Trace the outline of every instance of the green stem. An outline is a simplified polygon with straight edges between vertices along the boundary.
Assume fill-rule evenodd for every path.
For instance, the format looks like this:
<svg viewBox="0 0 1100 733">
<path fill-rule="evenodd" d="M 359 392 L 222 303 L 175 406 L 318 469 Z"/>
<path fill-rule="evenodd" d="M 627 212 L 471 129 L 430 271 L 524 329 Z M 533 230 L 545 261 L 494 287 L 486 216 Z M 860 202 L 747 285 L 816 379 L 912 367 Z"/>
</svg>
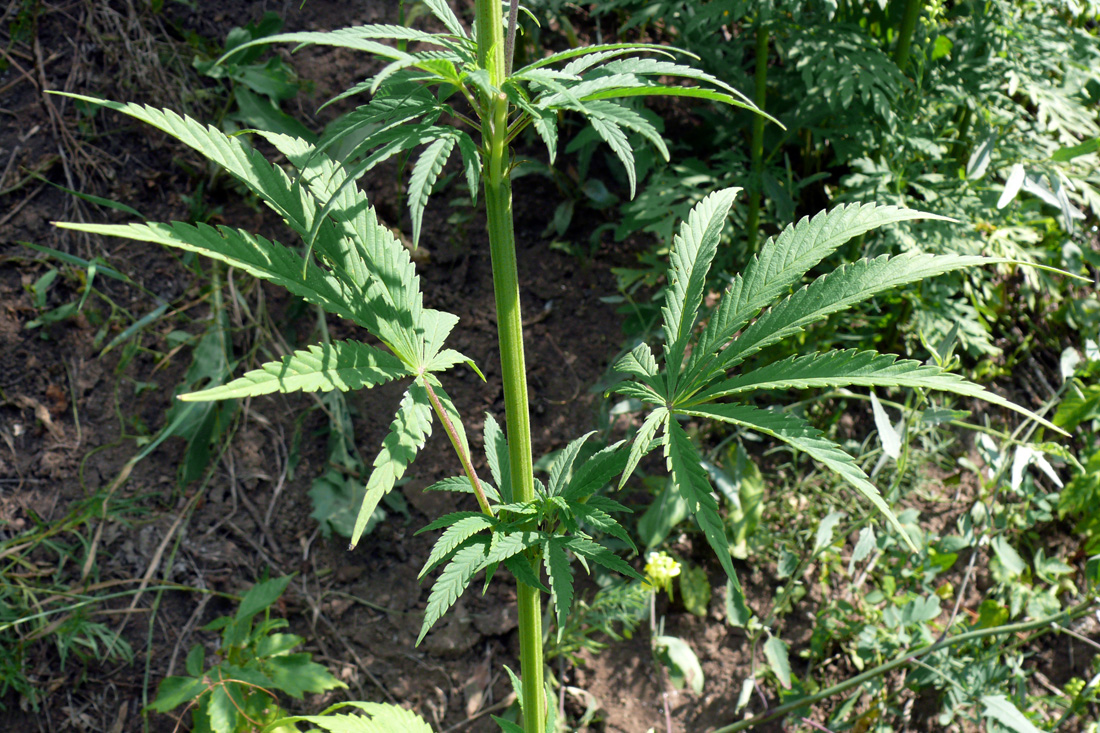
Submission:
<svg viewBox="0 0 1100 733">
<path fill-rule="evenodd" d="M 508 99 L 502 92 L 492 98 L 484 100 L 483 139 L 485 198 L 493 277 L 505 404 L 506 425 L 514 501 L 522 503 L 534 501 L 534 478 L 520 299 L 513 224 L 508 141 Z M 523 722 L 525 733 L 542 733 L 546 704 L 543 683 L 543 660 L 541 599 L 538 590 L 517 581 L 521 676 L 524 706 Z M 490 84 L 499 89 L 505 78 L 505 58 L 502 7 L 498 0 L 477 0 L 478 61 L 489 72 Z M 535 569 L 538 573 L 537 557 L 531 556 Z"/>
<path fill-rule="evenodd" d="M 754 114 L 753 119 L 751 146 L 751 166 L 753 187 L 750 195 L 746 226 L 748 255 L 754 253 L 758 239 L 758 230 L 762 183 L 764 123 L 764 115 Z M 760 110 L 764 110 L 766 95 L 768 51 L 769 32 L 764 15 L 766 11 L 762 10 L 757 22 L 755 56 L 755 83 L 754 102 Z"/>
<path fill-rule="evenodd" d="M 895 49 L 894 60 L 899 69 L 904 70 L 909 60 L 913 36 L 924 4 L 924 0 L 905 0 L 902 22 L 899 31 L 897 45 Z"/>
<path fill-rule="evenodd" d="M 763 714 L 717 729 L 712 733 L 733 733 L 755 727 L 784 716 L 793 711 L 844 692 L 865 682 L 912 663 L 918 659 L 934 652 L 965 642 L 990 636 L 1015 634 L 1040 629 L 1045 632 L 1053 629 L 1055 624 L 1083 616 L 1095 605 L 1096 599 L 1090 598 L 1064 611 L 1042 619 L 970 631 L 946 638 L 925 647 L 905 652 L 892 660 L 817 693 L 777 707 Z"/>
</svg>

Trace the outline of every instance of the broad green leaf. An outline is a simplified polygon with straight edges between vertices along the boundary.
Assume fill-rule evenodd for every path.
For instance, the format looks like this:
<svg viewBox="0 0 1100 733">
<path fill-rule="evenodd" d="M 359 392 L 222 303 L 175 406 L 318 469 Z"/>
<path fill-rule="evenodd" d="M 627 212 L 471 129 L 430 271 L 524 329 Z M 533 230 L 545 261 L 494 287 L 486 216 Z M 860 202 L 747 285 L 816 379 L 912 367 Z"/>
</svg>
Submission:
<svg viewBox="0 0 1100 733">
<path fill-rule="evenodd" d="M 321 664 L 311 661 L 311 654 L 304 653 L 284 654 L 266 659 L 264 666 L 265 671 L 277 688 L 300 700 L 306 692 L 319 693 L 333 689 L 346 687 L 346 685 L 338 680 Z"/>
<path fill-rule="evenodd" d="M 695 616 L 705 617 L 712 592 L 711 588 L 705 569 L 699 566 L 685 564 L 679 577 L 680 595 L 686 609 Z"/>
<path fill-rule="evenodd" d="M 153 702 L 149 704 L 148 709 L 155 712 L 166 713 L 184 703 L 192 700 L 207 690 L 205 682 L 199 677 L 170 676 L 163 679 L 158 688 L 157 695 Z"/>
<path fill-rule="evenodd" d="M 689 364 L 689 381 L 693 381 L 718 349 L 765 307 L 798 283 L 807 272 L 847 241 L 870 230 L 892 223 L 922 218 L 944 219 L 938 216 L 892 206 L 849 204 L 802 219 L 766 242 L 724 293 L 718 308 L 709 321 Z"/>
<path fill-rule="evenodd" d="M 681 425 L 674 417 L 670 416 L 666 421 L 667 439 L 665 453 L 669 472 L 678 491 L 687 502 L 696 521 L 729 578 L 736 578 L 736 572 L 733 566 L 725 526 L 718 511 L 718 506 L 711 489 L 705 469 L 701 465 L 701 457 Z"/>
<path fill-rule="evenodd" d="M 204 401 L 254 396 L 276 392 L 350 390 L 371 387 L 408 375 L 406 367 L 394 356 L 377 348 L 354 341 L 339 341 L 326 344 L 314 345 L 284 357 L 279 361 L 266 364 L 225 385 L 180 396 L 183 401 Z"/>
<path fill-rule="evenodd" d="M 549 581 L 556 619 L 557 633 L 559 640 L 564 632 L 573 597 L 573 583 L 569 560 L 563 548 L 562 541 L 558 538 L 553 538 L 544 547 L 544 564 Z"/>
<path fill-rule="evenodd" d="M 821 521 L 815 534 L 814 546 L 813 550 L 815 553 L 831 545 L 834 539 L 834 534 L 836 526 L 845 515 L 843 512 L 833 511 L 826 515 Z"/>
<path fill-rule="evenodd" d="M 432 409 L 426 392 L 420 384 L 414 383 L 408 389 L 402 399 L 390 430 L 374 463 L 374 467 L 366 486 L 366 490 L 351 537 L 350 548 L 354 548 L 361 536 L 367 522 L 381 498 L 392 489 L 431 433 Z"/>
<path fill-rule="evenodd" d="M 471 513 L 454 521 L 439 538 L 434 545 L 428 558 L 418 575 L 418 579 L 422 578 L 444 560 L 469 538 L 485 529 L 490 528 L 494 525 L 493 519 L 486 515 L 478 513 Z"/>
<path fill-rule="evenodd" d="M 675 688 L 682 689 L 685 685 L 689 687 L 698 695 L 702 694 L 704 682 L 704 675 L 697 657 L 689 645 L 680 638 L 664 635 L 654 637 L 653 642 L 659 658 L 669 670 L 669 679 Z"/>
<path fill-rule="evenodd" d="M 787 645 L 778 637 L 770 636 L 763 648 L 765 656 L 770 667 L 784 689 L 791 689 L 791 671 Z"/>
<path fill-rule="evenodd" d="M 1030 722 L 1024 714 L 1009 700 L 1004 695 L 986 695 L 981 698 L 982 707 L 986 715 L 1015 733 L 1043 733 L 1040 729 Z"/>
<path fill-rule="evenodd" d="M 408 187 L 408 198 L 412 222 L 412 243 L 414 248 L 418 246 L 424 210 L 433 188 L 457 141 L 457 135 L 448 135 L 440 138 L 431 143 L 420 156 L 413 168 Z"/>
<path fill-rule="evenodd" d="M 486 555 L 489 541 L 487 537 L 479 540 L 458 550 L 443 571 L 433 586 L 427 605 L 423 622 L 416 644 L 418 646 L 433 625 L 444 615 L 467 588 L 474 575 L 486 566 Z"/>
<path fill-rule="evenodd" d="M 911 539 L 872 483 L 850 455 L 803 420 L 791 414 L 767 410 L 745 405 L 719 403 L 696 406 L 690 409 L 677 409 L 681 414 L 720 420 L 752 429 L 779 439 L 810 456 L 835 472 L 867 498 L 886 518 L 913 551 L 917 551 Z"/>
<path fill-rule="evenodd" d="M 255 584 L 245 595 L 242 599 L 234 618 L 239 622 L 248 620 L 271 605 L 282 595 L 293 576 L 288 575 Z"/>
<path fill-rule="evenodd" d="M 240 686 L 235 683 L 215 686 L 209 696 L 204 707 L 200 708 L 200 715 L 204 715 L 208 718 L 210 730 L 216 733 L 230 733 L 236 730 L 240 712 L 241 703 Z M 231 697 L 230 690 L 236 693 Z"/>
<path fill-rule="evenodd" d="M 728 213 L 740 188 L 728 188 L 710 194 L 693 208 L 674 239 L 669 258 L 668 288 L 662 309 L 668 384 L 668 394 L 676 394 L 675 386 L 687 344 L 691 337 L 703 296 L 706 277 L 715 254 Z"/>
</svg>

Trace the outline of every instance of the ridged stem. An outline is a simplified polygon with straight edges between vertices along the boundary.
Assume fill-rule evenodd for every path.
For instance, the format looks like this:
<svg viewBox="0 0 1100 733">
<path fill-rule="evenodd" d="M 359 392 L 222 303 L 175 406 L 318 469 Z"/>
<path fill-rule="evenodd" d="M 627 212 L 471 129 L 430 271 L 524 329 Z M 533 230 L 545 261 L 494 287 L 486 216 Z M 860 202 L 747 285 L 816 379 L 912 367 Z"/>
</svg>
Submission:
<svg viewBox="0 0 1100 733">
<path fill-rule="evenodd" d="M 902 23 L 899 29 L 897 45 L 895 49 L 894 60 L 899 69 L 904 71 L 909 61 L 913 36 L 924 4 L 924 0 L 905 0 L 903 11 Z"/>
<path fill-rule="evenodd" d="M 746 226 L 747 236 L 747 250 L 750 255 L 755 252 L 758 239 L 759 216 L 762 193 L 763 147 L 764 125 L 765 119 L 763 115 L 755 114 L 753 118 L 752 137 L 750 145 L 753 186 L 749 201 Z M 764 111 L 766 96 L 768 49 L 769 33 L 764 10 L 762 10 L 756 27 L 755 66 L 755 79 L 754 102 L 760 110 Z"/>
<path fill-rule="evenodd" d="M 509 150 L 507 143 L 509 107 L 507 97 L 500 92 L 493 99 L 484 99 L 483 139 L 485 199 L 492 266 L 505 405 L 506 425 L 514 502 L 529 502 L 535 499 L 531 439 L 520 299 L 512 209 Z M 521 676 L 524 705 L 523 725 L 525 733 L 542 733 L 546 708 L 543 679 L 542 617 L 540 591 L 517 581 L 517 591 Z M 480 65 L 489 71 L 490 83 L 499 89 L 506 75 L 502 6 L 499 0 L 477 0 L 478 57 Z M 527 560 L 537 564 L 537 556 L 530 555 Z"/>
</svg>

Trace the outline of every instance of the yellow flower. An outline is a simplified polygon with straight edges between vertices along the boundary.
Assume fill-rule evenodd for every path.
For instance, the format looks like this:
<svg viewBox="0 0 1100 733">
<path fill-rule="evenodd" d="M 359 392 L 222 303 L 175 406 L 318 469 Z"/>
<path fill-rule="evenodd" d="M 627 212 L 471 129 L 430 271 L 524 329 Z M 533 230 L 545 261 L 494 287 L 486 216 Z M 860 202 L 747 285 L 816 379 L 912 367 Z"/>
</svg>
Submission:
<svg viewBox="0 0 1100 733">
<path fill-rule="evenodd" d="M 647 561 L 644 570 L 650 585 L 663 590 L 672 596 L 672 579 L 679 575 L 681 571 L 681 567 L 679 563 L 665 552 L 650 552 L 647 556 Z"/>
</svg>

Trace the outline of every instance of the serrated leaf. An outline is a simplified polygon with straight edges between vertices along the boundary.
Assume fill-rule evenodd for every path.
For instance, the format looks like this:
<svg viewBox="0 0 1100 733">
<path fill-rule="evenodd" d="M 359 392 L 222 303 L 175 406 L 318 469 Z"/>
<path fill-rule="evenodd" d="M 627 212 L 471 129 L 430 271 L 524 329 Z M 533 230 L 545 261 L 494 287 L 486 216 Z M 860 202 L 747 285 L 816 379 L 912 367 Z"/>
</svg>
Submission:
<svg viewBox="0 0 1100 733">
<path fill-rule="evenodd" d="M 565 488 L 569 479 L 572 475 L 573 465 L 584 444 L 596 431 L 590 432 L 570 442 L 558 455 L 553 462 L 550 469 L 550 479 L 547 495 L 554 496 L 561 494 Z"/>
<path fill-rule="evenodd" d="M 851 456 L 834 443 L 824 438 L 820 432 L 801 419 L 791 414 L 761 409 L 746 405 L 724 404 L 707 404 L 677 411 L 683 414 L 714 419 L 744 426 L 779 439 L 798 450 L 803 451 L 835 472 L 867 498 L 887 518 L 913 552 L 917 551 L 911 539 L 872 483 Z"/>
<path fill-rule="evenodd" d="M 623 165 L 627 176 L 631 200 L 635 196 L 637 184 L 633 150 L 624 132 L 614 121 L 592 115 L 589 119 L 590 124 L 599 136 L 610 148 Z"/>
<path fill-rule="evenodd" d="M 158 688 L 157 695 L 153 702 L 149 704 L 148 709 L 156 712 L 167 713 L 180 705 L 197 697 L 208 689 L 201 677 L 170 676 L 163 679 Z"/>
<path fill-rule="evenodd" d="M 563 548 L 561 540 L 554 538 L 544 546 L 544 562 L 551 590 L 551 596 L 555 611 L 558 639 L 563 634 L 573 598 L 573 581 L 568 558 Z"/>
<path fill-rule="evenodd" d="M 613 43 L 573 48 L 544 57 L 529 64 L 516 72 L 518 75 L 534 69 L 581 57 L 596 57 L 595 64 L 609 58 L 603 54 L 610 53 L 618 55 L 641 52 L 654 52 L 671 56 L 673 52 L 697 59 L 696 55 L 690 52 L 676 48 L 654 44 L 622 43 Z M 569 73 L 579 73 L 585 69 L 574 69 L 568 66 L 564 68 Z"/>
<path fill-rule="evenodd" d="M 570 508 L 577 518 L 581 519 L 594 529 L 616 537 L 632 548 L 636 554 L 637 549 L 629 535 L 618 522 L 603 510 L 588 504 L 570 504 Z"/>
<path fill-rule="evenodd" d="M 293 576 L 288 575 L 255 584 L 245 595 L 242 599 L 234 618 L 239 622 L 248 620 L 261 611 L 267 608 L 282 595 Z"/>
<path fill-rule="evenodd" d="M 460 493 L 475 494 L 472 484 L 466 476 L 456 476 L 441 480 L 424 489 L 424 491 L 452 491 Z M 480 481 L 484 493 L 490 501 L 499 502 L 500 497 L 495 487 L 483 480 Z"/>
<path fill-rule="evenodd" d="M 658 367 L 651 348 L 644 342 L 639 344 L 632 350 L 616 361 L 612 368 L 621 373 L 628 374 L 644 379 L 657 376 Z M 652 387 L 653 385 L 647 382 Z"/>
<path fill-rule="evenodd" d="M 791 689 L 791 673 L 788 649 L 786 644 L 778 637 L 770 636 L 763 648 L 765 656 L 770 667 L 784 689 Z"/>
<path fill-rule="evenodd" d="M 468 539 L 482 530 L 490 528 L 494 525 L 493 519 L 487 515 L 475 513 L 470 513 L 447 523 L 450 525 L 433 546 L 429 556 L 418 575 L 418 579 L 422 578 L 447 558 L 453 552 Z M 425 530 L 434 527 L 440 520 L 429 525 Z M 449 515 L 446 519 L 455 515 Z"/>
<path fill-rule="evenodd" d="M 651 443 L 659 428 L 665 421 L 668 413 L 666 408 L 660 407 L 649 414 L 638 431 L 631 446 L 627 461 L 622 473 L 618 488 L 621 490 L 635 470 L 642 457 L 649 453 L 652 448 Z"/>
<path fill-rule="evenodd" d="M 475 542 L 458 550 L 434 584 L 428 601 L 422 626 L 416 642 L 417 647 L 430 629 L 453 605 L 465 590 L 476 573 L 485 567 L 489 538 L 478 538 Z"/>
<path fill-rule="evenodd" d="M 567 487 L 561 494 L 569 501 L 577 501 L 592 494 L 607 484 L 622 472 L 627 460 L 626 452 L 621 450 L 625 442 L 621 441 L 604 448 L 592 455 L 578 468 L 574 470 Z"/>
<path fill-rule="evenodd" d="M 375 347 L 353 341 L 336 341 L 327 344 L 315 345 L 286 356 L 277 362 L 270 362 L 225 385 L 180 396 L 182 401 L 199 401 L 238 398 L 281 392 L 303 391 L 307 392 L 339 390 L 346 391 L 372 387 L 407 375 L 408 371 L 398 358 Z"/>
<path fill-rule="evenodd" d="M 639 134 L 656 148 L 666 162 L 670 159 L 667 146 L 659 131 L 644 117 L 636 111 L 615 102 L 595 100 L 584 104 L 584 111 L 589 118 L 599 118 L 605 121 L 613 123 L 619 127 L 631 130 Z"/>
<path fill-rule="evenodd" d="M 538 576 L 534 571 L 530 562 L 525 555 L 517 554 L 503 560 L 504 564 L 517 580 L 530 587 L 538 589 L 542 592 L 548 593 L 552 592 L 540 580 Z"/>
<path fill-rule="evenodd" d="M 426 392 L 420 384 L 414 383 L 405 392 L 388 434 L 384 440 L 382 448 L 373 464 L 374 468 L 368 481 L 364 497 L 358 513 L 350 544 L 352 548 L 358 543 L 367 522 L 381 498 L 392 489 L 431 433 L 432 409 Z"/>
<path fill-rule="evenodd" d="M 291 726 L 292 730 L 297 730 L 296 722 L 308 723 L 322 730 L 334 733 L 432 733 L 431 727 L 419 716 L 415 713 L 395 705 L 380 703 L 354 702 L 343 702 L 326 709 L 325 714 L 282 718 L 271 725 Z M 333 711 L 349 707 L 357 708 L 367 715 L 338 714 Z"/>
<path fill-rule="evenodd" d="M 593 541 L 579 537 L 568 537 L 563 540 L 563 545 L 574 552 L 579 558 L 587 558 L 609 569 L 643 582 L 645 578 L 609 549 Z"/>
<path fill-rule="evenodd" d="M 285 654 L 265 659 L 263 666 L 266 674 L 272 681 L 275 687 L 300 700 L 306 692 L 317 693 L 347 686 L 332 675 L 323 665 L 311 661 L 311 655 L 307 653 L 297 653 L 295 654 Z"/>
<path fill-rule="evenodd" d="M 408 189 L 408 198 L 412 222 L 412 242 L 414 249 L 418 246 L 424 210 L 433 188 L 457 141 L 456 135 L 449 135 L 440 138 L 431 143 L 419 157 L 412 171 Z"/>
<path fill-rule="evenodd" d="M 664 320 L 663 327 L 666 341 L 665 350 L 669 394 L 675 394 L 675 386 L 687 344 L 692 334 L 703 296 L 706 277 L 715 254 L 724 225 L 739 188 L 727 188 L 711 194 L 695 205 L 674 239 L 669 258 L 668 287 L 662 312 Z"/>
<path fill-rule="evenodd" d="M 451 33 L 460 38 L 466 38 L 467 34 L 457 17 L 445 0 L 422 0 L 424 4 L 429 10 Z"/>
<path fill-rule="evenodd" d="M 736 572 L 732 563 L 728 538 L 705 470 L 698 452 L 681 425 L 673 416 L 666 420 L 668 439 L 665 446 L 666 463 L 673 481 L 679 493 L 687 502 L 696 521 L 729 578 L 736 579 Z"/>
<path fill-rule="evenodd" d="M 694 381 L 698 375 L 712 373 L 709 363 L 718 349 L 765 307 L 800 281 L 809 270 L 847 241 L 870 230 L 892 223 L 923 218 L 944 219 L 938 216 L 898 207 L 869 204 L 849 204 L 802 219 L 784 229 L 777 237 L 768 239 L 723 295 L 718 308 L 708 323 L 689 362 L 689 381 Z"/>
<path fill-rule="evenodd" d="M 494 417 L 487 412 L 484 427 L 484 443 L 487 460 L 492 475 L 500 490 L 501 500 L 505 503 L 511 503 L 513 498 L 509 449 L 506 439 L 499 425 Z"/>
</svg>

